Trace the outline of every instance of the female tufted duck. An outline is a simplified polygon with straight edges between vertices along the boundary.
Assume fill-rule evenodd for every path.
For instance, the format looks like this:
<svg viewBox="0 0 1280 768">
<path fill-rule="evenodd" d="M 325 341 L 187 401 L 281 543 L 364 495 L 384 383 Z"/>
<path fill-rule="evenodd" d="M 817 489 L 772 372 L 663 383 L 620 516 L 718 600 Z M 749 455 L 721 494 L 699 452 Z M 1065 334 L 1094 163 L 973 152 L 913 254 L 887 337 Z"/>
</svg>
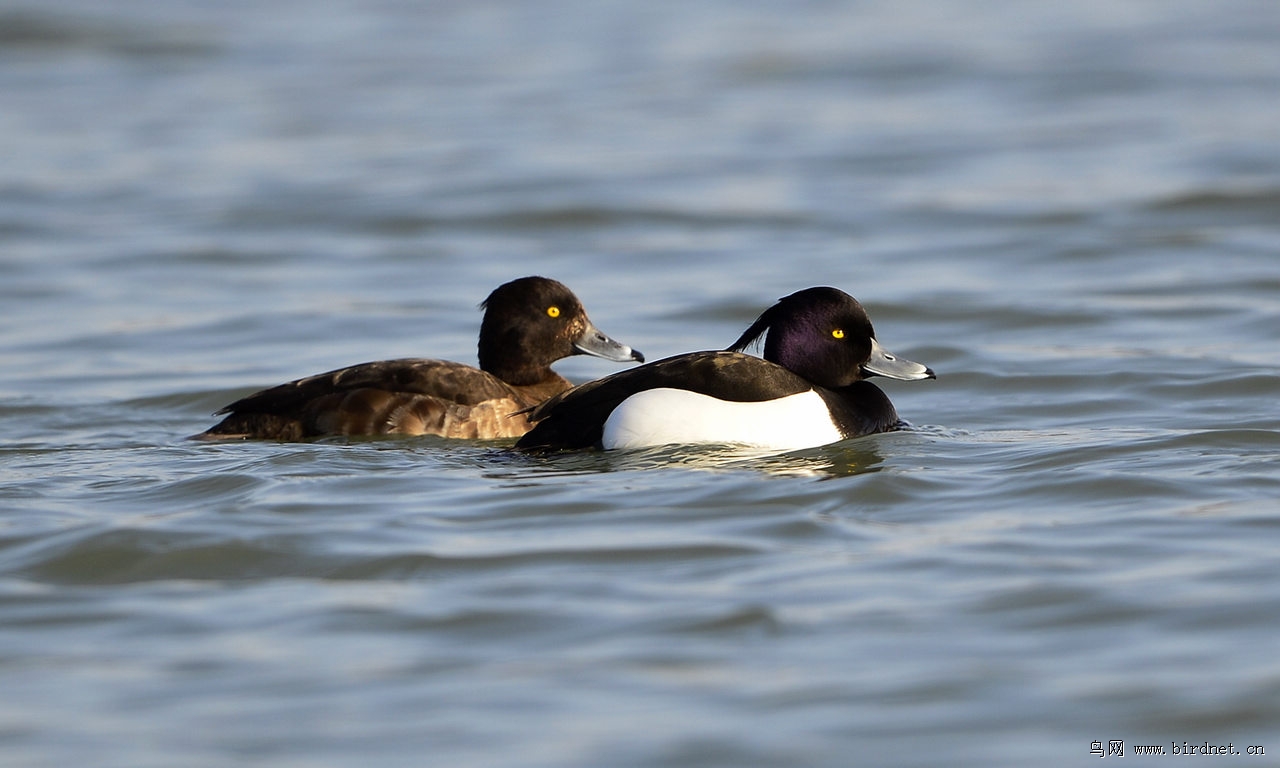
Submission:
<svg viewBox="0 0 1280 768">
<path fill-rule="evenodd" d="M 789 295 L 764 312 L 728 350 L 683 354 L 624 371 L 572 388 L 530 409 L 528 416 L 535 426 L 517 442 L 517 448 L 539 450 L 586 448 L 632 448 L 677 443 L 728 443 L 791 451 L 905 426 L 881 389 L 863 379 L 875 375 L 904 380 L 937 378 L 930 368 L 892 355 L 879 345 L 869 319 L 859 302 L 838 289 L 818 286 Z M 766 333 L 763 359 L 740 352 Z"/>
<path fill-rule="evenodd" d="M 531 427 L 527 417 L 519 412 L 573 386 L 549 367 L 555 360 L 582 353 L 620 362 L 644 360 L 642 354 L 600 332 L 590 321 L 579 299 L 564 284 L 542 277 L 524 277 L 497 287 L 481 305 L 485 309 L 479 336 L 479 369 L 461 363 L 428 359 L 403 359 L 365 363 L 304 378 L 263 390 L 228 405 L 214 415 L 228 414 L 224 420 L 194 438 L 211 440 L 232 439 L 296 440 L 325 435 L 429 434 L 452 438 L 489 439 L 519 437 Z"/>
</svg>

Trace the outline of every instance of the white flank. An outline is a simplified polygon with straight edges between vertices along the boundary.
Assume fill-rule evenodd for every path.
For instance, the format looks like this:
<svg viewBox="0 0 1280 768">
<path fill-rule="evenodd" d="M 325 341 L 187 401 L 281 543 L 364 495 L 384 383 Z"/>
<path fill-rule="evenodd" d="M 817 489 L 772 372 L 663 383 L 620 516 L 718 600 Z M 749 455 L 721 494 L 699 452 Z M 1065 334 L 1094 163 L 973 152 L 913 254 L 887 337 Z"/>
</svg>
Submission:
<svg viewBox="0 0 1280 768">
<path fill-rule="evenodd" d="M 643 391 L 624 400 L 610 415 L 604 424 L 603 443 L 604 448 L 637 448 L 669 444 L 692 443 L 737 444 L 780 450 L 794 450 L 828 444 L 842 439 L 822 398 L 812 390 L 770 401 L 756 402 L 727 401 L 680 389 L 658 388 Z"/>
</svg>

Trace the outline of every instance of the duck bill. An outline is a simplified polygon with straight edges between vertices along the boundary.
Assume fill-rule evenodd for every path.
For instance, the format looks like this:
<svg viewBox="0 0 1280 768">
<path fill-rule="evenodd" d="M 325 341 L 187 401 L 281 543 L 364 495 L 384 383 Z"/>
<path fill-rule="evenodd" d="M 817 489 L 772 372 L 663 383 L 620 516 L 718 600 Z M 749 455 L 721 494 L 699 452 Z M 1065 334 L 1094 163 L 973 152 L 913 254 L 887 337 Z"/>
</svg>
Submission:
<svg viewBox="0 0 1280 768">
<path fill-rule="evenodd" d="M 934 371 L 925 365 L 901 358 L 888 352 L 873 338 L 871 342 L 872 346 L 871 355 L 867 362 L 863 364 L 862 369 L 865 376 L 880 376 L 899 380 L 910 381 L 936 378 Z"/>
<path fill-rule="evenodd" d="M 582 333 L 573 345 L 578 352 L 617 362 L 644 362 L 644 356 L 638 351 L 618 342 L 602 332 L 588 320 Z"/>
</svg>

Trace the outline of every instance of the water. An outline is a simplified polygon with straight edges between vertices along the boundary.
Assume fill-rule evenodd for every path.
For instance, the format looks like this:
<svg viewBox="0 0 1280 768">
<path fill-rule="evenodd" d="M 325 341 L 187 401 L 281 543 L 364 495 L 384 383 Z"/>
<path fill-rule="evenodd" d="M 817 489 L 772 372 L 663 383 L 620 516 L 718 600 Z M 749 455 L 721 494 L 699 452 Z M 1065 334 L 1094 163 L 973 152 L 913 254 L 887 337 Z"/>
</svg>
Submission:
<svg viewBox="0 0 1280 768">
<path fill-rule="evenodd" d="M 1272 2 L 886 3 L 228 3 L 67 1 L 0 4 L 0 415 L 0 749 L 11 766 L 419 765 L 584 766 L 1080 765 L 1101 745 L 1231 744 L 1279 755 L 1280 375 L 1280 13 Z M 938 381 L 883 385 L 914 429 L 772 458 L 697 448 L 533 458 L 493 445 L 418 439 L 212 445 L 182 440 L 213 423 L 210 411 L 261 386 L 359 361 L 409 355 L 473 360 L 479 301 L 499 282 L 533 272 L 560 278 L 577 290 L 598 326 L 651 357 L 727 345 L 773 299 L 808 285 L 838 285 L 864 301 L 887 348 L 937 369 Z M 617 369 L 603 360 L 569 359 L 557 368 L 578 381 Z"/>
</svg>

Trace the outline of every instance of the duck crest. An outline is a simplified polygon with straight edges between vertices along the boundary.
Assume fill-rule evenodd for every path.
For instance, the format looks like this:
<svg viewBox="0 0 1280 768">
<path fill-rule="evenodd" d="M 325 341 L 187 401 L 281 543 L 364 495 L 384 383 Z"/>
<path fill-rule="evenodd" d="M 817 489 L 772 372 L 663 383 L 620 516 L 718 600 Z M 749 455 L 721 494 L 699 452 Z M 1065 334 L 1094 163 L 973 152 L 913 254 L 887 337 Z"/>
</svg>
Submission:
<svg viewBox="0 0 1280 768">
<path fill-rule="evenodd" d="M 783 366 L 814 383 L 831 388 L 848 386 L 861 378 L 857 366 L 870 355 L 874 330 L 862 306 L 845 292 L 829 287 L 814 287 L 788 295 L 766 310 L 728 349 L 740 352 L 764 336 L 763 358 Z"/>
</svg>

